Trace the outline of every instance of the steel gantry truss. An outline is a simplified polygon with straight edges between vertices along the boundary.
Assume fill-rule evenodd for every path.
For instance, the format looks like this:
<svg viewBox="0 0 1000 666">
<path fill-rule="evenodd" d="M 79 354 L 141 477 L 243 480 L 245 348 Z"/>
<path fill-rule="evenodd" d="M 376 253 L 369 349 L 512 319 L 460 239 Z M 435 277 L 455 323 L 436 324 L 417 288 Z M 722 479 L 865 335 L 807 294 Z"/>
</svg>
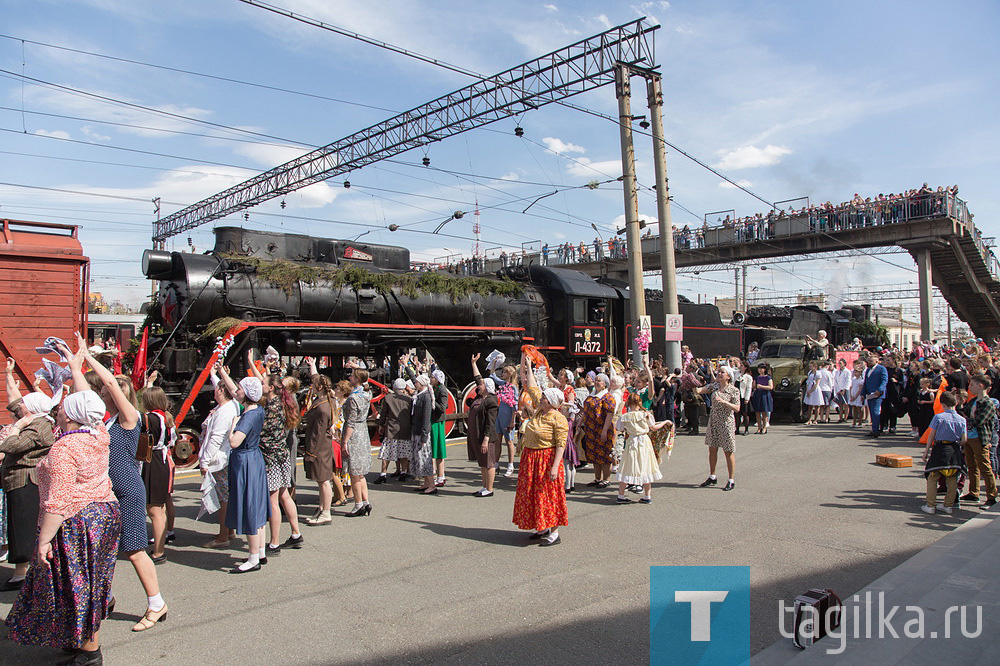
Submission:
<svg viewBox="0 0 1000 666">
<path fill-rule="evenodd" d="M 153 240 L 159 242 L 188 230 L 314 183 L 334 177 L 441 139 L 504 119 L 615 82 L 615 65 L 622 63 L 650 68 L 655 66 L 653 34 L 659 26 L 651 25 L 643 19 L 636 19 L 495 75 L 484 78 L 470 85 L 308 153 L 154 222 Z"/>
</svg>

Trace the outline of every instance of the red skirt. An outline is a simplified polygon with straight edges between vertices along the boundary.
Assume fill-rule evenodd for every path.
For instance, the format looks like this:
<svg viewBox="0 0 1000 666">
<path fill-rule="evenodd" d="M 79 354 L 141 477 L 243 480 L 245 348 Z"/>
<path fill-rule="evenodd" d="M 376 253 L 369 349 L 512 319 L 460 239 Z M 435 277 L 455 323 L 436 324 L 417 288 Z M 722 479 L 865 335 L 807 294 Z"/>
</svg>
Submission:
<svg viewBox="0 0 1000 666">
<path fill-rule="evenodd" d="M 554 481 L 550 480 L 550 473 L 554 460 L 555 448 L 538 449 L 524 448 L 521 455 L 513 515 L 513 522 L 521 529 L 530 529 L 539 531 L 568 525 L 568 511 L 566 502 L 563 464 L 558 465 L 558 478 Z"/>
</svg>

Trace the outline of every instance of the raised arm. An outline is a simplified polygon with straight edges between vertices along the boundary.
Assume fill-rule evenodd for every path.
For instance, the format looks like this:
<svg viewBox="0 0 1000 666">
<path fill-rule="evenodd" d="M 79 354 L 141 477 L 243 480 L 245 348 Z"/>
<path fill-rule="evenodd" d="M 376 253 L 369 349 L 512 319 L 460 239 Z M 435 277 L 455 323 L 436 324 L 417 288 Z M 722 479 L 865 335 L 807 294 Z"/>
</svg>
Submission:
<svg viewBox="0 0 1000 666">
<path fill-rule="evenodd" d="M 522 365 L 523 383 L 526 389 L 534 388 L 538 387 L 537 381 L 532 370 L 532 362 L 530 358 L 526 356 L 522 356 Z"/>
<path fill-rule="evenodd" d="M 109 389 L 112 399 L 119 412 L 118 421 L 124 430 L 132 430 L 138 424 L 139 418 L 138 411 L 125 395 L 114 374 L 107 368 L 98 362 L 87 350 L 85 340 L 77 333 L 78 354 L 82 350 L 85 359 L 100 379 L 104 386 Z"/>
<path fill-rule="evenodd" d="M 252 375 L 253 376 L 263 381 L 263 377 L 254 362 L 254 351 L 252 348 L 247 351 L 247 360 L 248 368 Z"/>
<path fill-rule="evenodd" d="M 216 369 L 221 379 L 228 390 L 230 395 L 237 400 L 242 393 L 237 384 L 231 378 L 227 369 L 221 362 L 216 362 Z"/>
<path fill-rule="evenodd" d="M 82 350 L 78 350 L 76 354 L 72 354 L 69 350 L 64 347 L 68 361 L 69 367 L 72 373 L 73 387 L 74 392 L 90 390 L 90 386 L 86 379 L 82 369 L 84 362 L 84 354 Z"/>
<path fill-rule="evenodd" d="M 480 352 L 471 356 L 471 363 L 473 378 L 476 384 L 477 388 L 483 386 L 483 379 L 479 370 L 477 363 L 481 356 Z"/>
<path fill-rule="evenodd" d="M 22 397 L 19 387 L 19 380 L 14 376 L 15 366 L 15 362 L 13 358 L 6 358 L 6 391 L 8 399 L 8 405 Z"/>
</svg>

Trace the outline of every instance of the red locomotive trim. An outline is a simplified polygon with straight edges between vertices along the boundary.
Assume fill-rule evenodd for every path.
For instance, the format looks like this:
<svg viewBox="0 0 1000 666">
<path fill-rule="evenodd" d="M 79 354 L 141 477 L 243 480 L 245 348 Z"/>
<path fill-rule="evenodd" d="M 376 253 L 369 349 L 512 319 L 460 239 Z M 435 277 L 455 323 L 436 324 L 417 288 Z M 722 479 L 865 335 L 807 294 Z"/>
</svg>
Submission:
<svg viewBox="0 0 1000 666">
<path fill-rule="evenodd" d="M 524 327 L 489 327 L 459 326 L 387 324 L 340 323 L 320 322 L 316 323 L 294 322 L 244 322 L 233 327 L 223 338 L 233 337 L 251 328 L 283 328 L 374 329 L 442 331 L 524 331 Z M 175 417 L 176 423 L 182 423 L 187 414 L 208 378 L 211 368 L 218 359 L 218 352 L 213 352 L 208 361 L 196 380 L 189 394 Z"/>
</svg>

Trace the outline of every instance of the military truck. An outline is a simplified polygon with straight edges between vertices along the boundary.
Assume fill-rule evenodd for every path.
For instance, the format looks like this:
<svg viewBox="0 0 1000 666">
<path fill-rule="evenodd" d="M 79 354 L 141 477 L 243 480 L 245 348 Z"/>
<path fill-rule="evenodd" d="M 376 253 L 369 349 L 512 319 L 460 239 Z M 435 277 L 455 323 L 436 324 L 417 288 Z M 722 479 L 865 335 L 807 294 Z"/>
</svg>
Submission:
<svg viewBox="0 0 1000 666">
<path fill-rule="evenodd" d="M 765 362 L 770 366 L 774 389 L 772 393 L 774 405 L 773 418 L 785 416 L 797 422 L 805 422 L 808 411 L 804 406 L 805 385 L 808 372 L 808 364 L 810 360 L 826 360 L 827 355 L 818 348 L 809 344 L 805 338 L 779 338 L 766 341 L 760 348 L 760 352 L 756 362 L 757 366 Z"/>
</svg>

